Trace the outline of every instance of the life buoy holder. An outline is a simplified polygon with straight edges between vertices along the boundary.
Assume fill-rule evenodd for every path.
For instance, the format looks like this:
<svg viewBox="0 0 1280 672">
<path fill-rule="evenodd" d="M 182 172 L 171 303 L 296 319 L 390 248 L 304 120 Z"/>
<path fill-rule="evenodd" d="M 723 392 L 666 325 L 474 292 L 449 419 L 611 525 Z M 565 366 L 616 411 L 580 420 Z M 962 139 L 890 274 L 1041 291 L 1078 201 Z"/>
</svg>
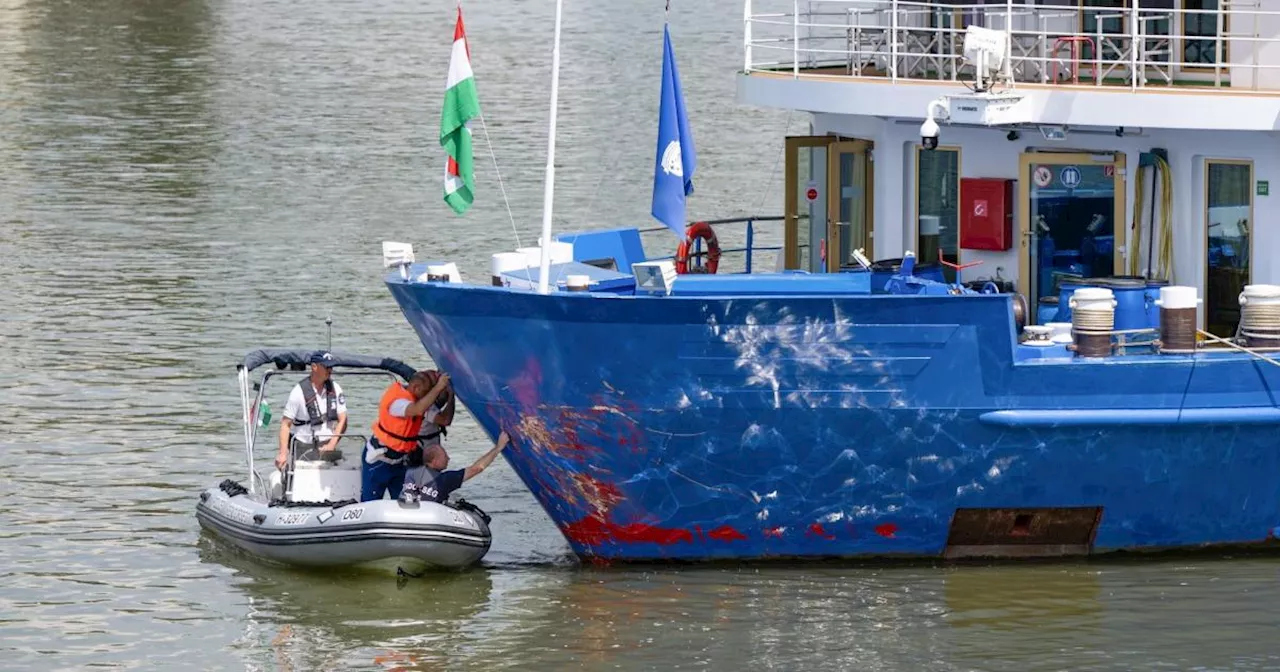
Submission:
<svg viewBox="0 0 1280 672">
<path fill-rule="evenodd" d="M 711 226 L 705 222 L 696 222 L 688 227 L 685 239 L 680 242 L 675 257 L 675 265 L 677 274 L 686 274 L 690 272 L 716 274 L 721 254 L 721 249 L 716 234 Z M 705 264 L 700 267 L 696 267 L 691 271 L 689 264 L 690 253 L 693 243 L 697 238 L 705 241 L 707 247 Z"/>
</svg>

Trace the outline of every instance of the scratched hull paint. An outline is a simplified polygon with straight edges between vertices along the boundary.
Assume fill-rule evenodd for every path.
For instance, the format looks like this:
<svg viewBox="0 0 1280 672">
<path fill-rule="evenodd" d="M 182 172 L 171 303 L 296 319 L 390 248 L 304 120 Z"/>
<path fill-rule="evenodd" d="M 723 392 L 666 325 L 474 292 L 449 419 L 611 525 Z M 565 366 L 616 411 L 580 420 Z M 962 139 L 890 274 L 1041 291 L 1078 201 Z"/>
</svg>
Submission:
<svg viewBox="0 0 1280 672">
<path fill-rule="evenodd" d="M 1021 361 L 1007 296 L 879 296 L 756 298 L 607 297 L 584 294 L 539 295 L 502 288 L 405 282 L 392 275 L 386 284 L 431 357 L 452 375 L 458 394 L 489 433 L 513 427 L 517 442 L 504 455 L 581 557 L 615 560 L 748 558 L 790 556 L 938 556 L 945 551 L 956 510 L 1010 507 L 1101 507 L 1090 552 L 1266 542 L 1280 517 L 1277 489 L 1280 370 L 1236 354 Z"/>
</svg>

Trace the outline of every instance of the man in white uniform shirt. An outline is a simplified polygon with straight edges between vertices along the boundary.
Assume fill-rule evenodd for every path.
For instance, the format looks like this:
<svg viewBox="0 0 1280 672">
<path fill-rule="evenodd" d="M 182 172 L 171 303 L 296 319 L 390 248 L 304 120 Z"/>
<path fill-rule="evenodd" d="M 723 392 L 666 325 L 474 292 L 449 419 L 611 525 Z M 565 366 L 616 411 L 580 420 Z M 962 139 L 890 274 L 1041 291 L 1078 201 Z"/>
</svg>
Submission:
<svg viewBox="0 0 1280 672">
<path fill-rule="evenodd" d="M 275 462 L 281 470 L 288 464 L 291 448 L 296 459 L 321 459 L 320 451 L 334 451 L 347 424 L 347 412 L 343 390 L 331 377 L 333 359 L 331 353 L 320 351 L 310 357 L 311 370 L 308 378 L 298 383 L 291 391 L 284 409 L 279 437 L 279 449 Z"/>
</svg>

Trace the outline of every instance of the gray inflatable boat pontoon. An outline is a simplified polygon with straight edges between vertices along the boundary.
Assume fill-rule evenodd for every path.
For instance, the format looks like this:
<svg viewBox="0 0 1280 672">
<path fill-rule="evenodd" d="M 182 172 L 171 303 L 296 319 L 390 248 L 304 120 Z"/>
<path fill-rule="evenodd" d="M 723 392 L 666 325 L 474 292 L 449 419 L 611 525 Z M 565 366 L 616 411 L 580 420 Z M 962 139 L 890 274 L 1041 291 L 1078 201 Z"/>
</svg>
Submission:
<svg viewBox="0 0 1280 672">
<path fill-rule="evenodd" d="M 253 449 L 258 413 L 269 377 L 280 371 L 268 371 L 255 395 L 250 396 L 249 371 L 270 361 L 280 369 L 302 370 L 308 351 L 255 351 L 239 367 L 250 475 L 248 487 L 229 479 L 202 492 L 195 510 L 200 526 L 218 538 L 254 556 L 279 563 L 304 566 L 343 566 L 372 565 L 414 572 L 428 567 L 461 568 L 477 563 L 490 550 L 489 515 L 463 500 L 443 504 L 432 502 L 405 503 L 388 499 L 359 503 L 361 480 L 359 460 L 340 457 L 335 460 L 295 461 L 288 466 L 287 476 L 274 468 L 265 480 L 254 467 Z M 414 373 L 412 368 L 397 361 L 335 354 L 340 367 L 379 369 L 407 379 Z M 363 437 L 347 434 L 342 441 L 363 447 Z"/>
</svg>

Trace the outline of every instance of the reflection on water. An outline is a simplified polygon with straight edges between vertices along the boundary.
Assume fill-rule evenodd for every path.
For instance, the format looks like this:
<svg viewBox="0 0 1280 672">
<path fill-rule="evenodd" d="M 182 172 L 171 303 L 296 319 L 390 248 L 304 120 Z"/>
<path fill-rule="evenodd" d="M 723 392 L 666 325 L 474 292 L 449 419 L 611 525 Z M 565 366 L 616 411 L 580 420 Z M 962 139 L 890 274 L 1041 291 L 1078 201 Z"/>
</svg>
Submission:
<svg viewBox="0 0 1280 672">
<path fill-rule="evenodd" d="M 1101 589 L 1099 567 L 1083 564 L 1056 564 L 1012 567 L 967 567 L 945 571 L 944 593 L 948 611 L 948 623 L 955 628 L 981 628 L 993 631 L 1025 631 L 1028 627 L 1043 631 L 1056 630 L 1083 630 L 1100 625 L 1101 606 L 1098 601 Z"/>
<path fill-rule="evenodd" d="M 649 569 L 490 568 L 397 583 L 360 576 L 275 570 L 207 546 L 202 559 L 236 568 L 254 607 L 245 644 L 268 646 L 294 669 L 377 663 L 407 669 L 484 669 L 533 663 L 548 669 L 591 668 L 856 669 L 860 670 L 1263 669 L 1280 668 L 1280 652 L 1268 638 L 1256 638 L 1274 618 L 1276 560 L 1207 561 L 1199 564 L 1095 562 L 1001 567 L 906 568 L 796 567 Z"/>
<path fill-rule="evenodd" d="M 6 669 L 59 669 L 95 666 L 222 669 L 868 669 L 1280 669 L 1273 635 L 1280 593 L 1276 561 L 1100 563 L 984 568 L 705 567 L 604 569 L 576 568 L 559 533 L 503 462 L 466 487 L 465 496 L 493 515 L 494 545 L 482 568 L 406 581 L 349 572 L 306 572 L 264 565 L 220 546 L 199 532 L 193 507 L 200 489 L 243 473 L 233 363 L 257 347 L 319 347 L 332 316 L 334 347 L 430 365 L 380 280 L 379 241 L 412 240 L 421 255 L 455 258 L 469 278 L 485 275 L 490 251 L 534 239 L 540 223 L 552 4 L 524 1 L 468 5 L 468 26 L 481 99 L 516 221 L 509 221 L 484 144 L 478 147 L 478 202 L 465 218 L 453 218 L 439 199 L 438 113 L 454 3 L 256 0 L 0 0 L 0 396 L 6 415 L 0 482 L 0 649 Z M 661 4 L 581 0 L 565 10 L 556 229 L 648 223 L 661 36 Z M 783 135 L 804 132 L 801 117 L 732 105 L 741 31 L 738 0 L 711 0 L 673 7 L 672 25 L 701 161 L 691 218 L 779 212 L 782 187 L 777 171 Z M 455 463 L 469 463 L 489 445 L 464 409 L 447 439 Z M 368 427 L 379 390 L 351 388 L 352 427 Z M 757 244 L 778 244 L 779 234 L 761 227 Z M 650 241 L 669 254 L 670 236 Z"/>
</svg>

